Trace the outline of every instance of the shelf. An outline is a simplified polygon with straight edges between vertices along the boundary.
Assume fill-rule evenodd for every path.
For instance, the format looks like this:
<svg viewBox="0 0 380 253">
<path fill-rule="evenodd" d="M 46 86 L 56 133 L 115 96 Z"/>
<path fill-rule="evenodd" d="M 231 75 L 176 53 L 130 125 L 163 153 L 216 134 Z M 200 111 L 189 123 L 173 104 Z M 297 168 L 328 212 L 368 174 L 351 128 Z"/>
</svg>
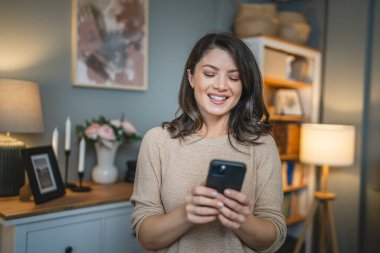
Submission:
<svg viewBox="0 0 380 253">
<path fill-rule="evenodd" d="M 288 186 L 284 187 L 284 190 L 283 188 L 284 193 L 289 192 L 297 191 L 300 190 L 305 189 L 309 186 L 306 184 L 300 184 L 302 185 L 292 186 Z"/>
<path fill-rule="evenodd" d="M 297 215 L 293 215 L 295 216 L 288 217 L 286 220 L 286 225 L 288 225 L 288 226 L 296 224 L 304 221 L 305 220 L 305 216 Z"/>
<path fill-rule="evenodd" d="M 320 92 L 321 82 L 320 78 L 321 70 L 321 51 L 310 48 L 269 36 L 255 36 L 257 37 L 245 38 L 244 41 L 250 48 L 254 54 L 261 71 L 262 72 L 264 101 L 270 114 L 269 120 L 274 126 L 272 133 L 277 146 L 281 161 L 283 177 L 287 175 L 283 182 L 287 182 L 288 173 L 284 173 L 290 163 L 293 167 L 295 172 L 296 168 L 301 170 L 301 177 L 307 177 L 306 180 L 298 180 L 293 178 L 293 182 L 309 182 L 314 179 L 313 173 L 309 172 L 303 173 L 303 170 L 309 169 L 309 167 L 305 168 L 300 164 L 300 128 L 301 124 L 310 122 L 315 123 L 319 117 L 318 113 L 320 108 Z M 309 202 L 315 185 L 305 184 L 294 186 L 284 184 L 284 196 L 283 211 L 286 216 L 290 216 L 285 220 L 288 226 L 304 222 L 306 216 L 310 210 Z M 284 104 L 295 109 L 284 114 L 283 106 Z M 300 104 L 303 110 L 297 108 L 291 103 Z M 298 93 L 299 102 L 295 96 L 294 93 Z M 291 111 L 294 115 L 289 115 Z"/>
<path fill-rule="evenodd" d="M 283 161 L 291 161 L 298 160 L 299 158 L 299 154 L 280 154 L 280 159 Z"/>
<path fill-rule="evenodd" d="M 276 88 L 311 88 L 312 85 L 309 83 L 291 80 L 282 79 L 269 76 L 264 76 L 264 83 L 268 86 Z"/>
<path fill-rule="evenodd" d="M 296 122 L 303 122 L 310 121 L 310 117 L 304 116 L 285 115 L 275 115 L 275 114 L 270 116 L 270 120 L 275 121 L 279 121 Z"/>
<path fill-rule="evenodd" d="M 291 51 L 296 53 L 293 54 L 296 54 L 301 51 L 308 51 L 316 53 L 320 52 L 321 51 L 317 49 L 312 47 L 299 44 L 293 43 L 289 41 L 278 37 L 267 35 L 257 35 L 250 38 L 245 38 L 244 40 L 250 41 L 251 40 L 261 40 L 266 46 L 270 48 L 274 48 L 276 50 L 281 50 L 287 52 Z M 287 50 L 284 50 L 285 45 L 287 48 Z"/>
</svg>

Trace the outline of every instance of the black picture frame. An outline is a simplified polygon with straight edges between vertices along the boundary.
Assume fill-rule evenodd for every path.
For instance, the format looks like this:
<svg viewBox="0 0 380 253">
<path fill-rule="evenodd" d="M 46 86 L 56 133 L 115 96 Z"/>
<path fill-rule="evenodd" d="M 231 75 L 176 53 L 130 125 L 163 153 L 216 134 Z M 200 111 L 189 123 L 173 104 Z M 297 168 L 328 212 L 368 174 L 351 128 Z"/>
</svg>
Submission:
<svg viewBox="0 0 380 253">
<path fill-rule="evenodd" d="M 62 197 L 65 193 L 65 189 L 60 173 L 57 161 L 55 155 L 53 151 L 52 146 L 42 146 L 40 147 L 35 147 L 22 149 L 22 155 L 24 163 L 25 168 L 29 179 L 31 190 L 36 204 L 41 204 L 56 198 Z"/>
</svg>

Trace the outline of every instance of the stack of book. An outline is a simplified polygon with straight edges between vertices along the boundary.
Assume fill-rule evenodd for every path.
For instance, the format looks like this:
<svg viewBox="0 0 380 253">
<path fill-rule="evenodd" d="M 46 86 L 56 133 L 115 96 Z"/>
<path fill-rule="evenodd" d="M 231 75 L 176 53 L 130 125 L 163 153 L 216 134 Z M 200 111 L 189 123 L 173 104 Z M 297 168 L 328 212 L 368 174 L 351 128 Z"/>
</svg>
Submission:
<svg viewBox="0 0 380 253">
<path fill-rule="evenodd" d="M 281 123 L 277 123 L 279 124 L 276 124 L 273 130 L 273 134 L 274 138 L 276 141 L 277 147 L 280 155 L 293 155 L 297 157 L 298 157 L 299 153 L 300 125 L 296 123 L 289 123 L 285 124 Z"/>
<path fill-rule="evenodd" d="M 307 212 L 308 202 L 308 192 L 307 190 L 309 174 L 309 170 L 308 166 L 298 163 L 291 161 L 282 162 L 282 174 L 284 193 L 285 191 L 284 198 L 283 207 L 282 209 L 283 213 L 287 219 L 296 217 L 300 218 L 305 216 Z"/>
</svg>

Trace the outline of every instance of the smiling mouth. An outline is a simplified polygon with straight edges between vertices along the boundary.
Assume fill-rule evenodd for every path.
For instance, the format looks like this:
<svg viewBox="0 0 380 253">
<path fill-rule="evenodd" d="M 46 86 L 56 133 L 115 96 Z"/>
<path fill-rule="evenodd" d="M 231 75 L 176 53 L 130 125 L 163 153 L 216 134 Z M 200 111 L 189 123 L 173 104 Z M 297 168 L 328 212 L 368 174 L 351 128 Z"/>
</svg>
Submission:
<svg viewBox="0 0 380 253">
<path fill-rule="evenodd" d="M 220 102 L 226 101 L 228 98 L 229 97 L 223 96 L 218 96 L 212 95 L 208 95 L 208 97 L 215 101 Z"/>
</svg>

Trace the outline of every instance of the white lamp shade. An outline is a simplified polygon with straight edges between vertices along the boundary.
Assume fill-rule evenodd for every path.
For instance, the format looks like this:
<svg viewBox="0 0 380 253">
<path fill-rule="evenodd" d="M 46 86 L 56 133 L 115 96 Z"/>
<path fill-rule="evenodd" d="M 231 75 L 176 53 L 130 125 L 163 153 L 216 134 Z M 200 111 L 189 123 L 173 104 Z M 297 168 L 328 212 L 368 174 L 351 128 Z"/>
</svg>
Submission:
<svg viewBox="0 0 380 253">
<path fill-rule="evenodd" d="M 351 165 L 354 159 L 355 137 L 355 129 L 353 126 L 341 125 L 317 124 L 302 124 L 301 127 L 300 160 L 303 162 L 318 165 L 343 166 Z"/>
<path fill-rule="evenodd" d="M 39 87 L 37 83 L 27 81 L 6 79 L 0 79 L 0 113 L 1 117 L 0 124 L 0 132 L 23 133 L 38 133 L 43 132 L 43 122 Z"/>
</svg>

